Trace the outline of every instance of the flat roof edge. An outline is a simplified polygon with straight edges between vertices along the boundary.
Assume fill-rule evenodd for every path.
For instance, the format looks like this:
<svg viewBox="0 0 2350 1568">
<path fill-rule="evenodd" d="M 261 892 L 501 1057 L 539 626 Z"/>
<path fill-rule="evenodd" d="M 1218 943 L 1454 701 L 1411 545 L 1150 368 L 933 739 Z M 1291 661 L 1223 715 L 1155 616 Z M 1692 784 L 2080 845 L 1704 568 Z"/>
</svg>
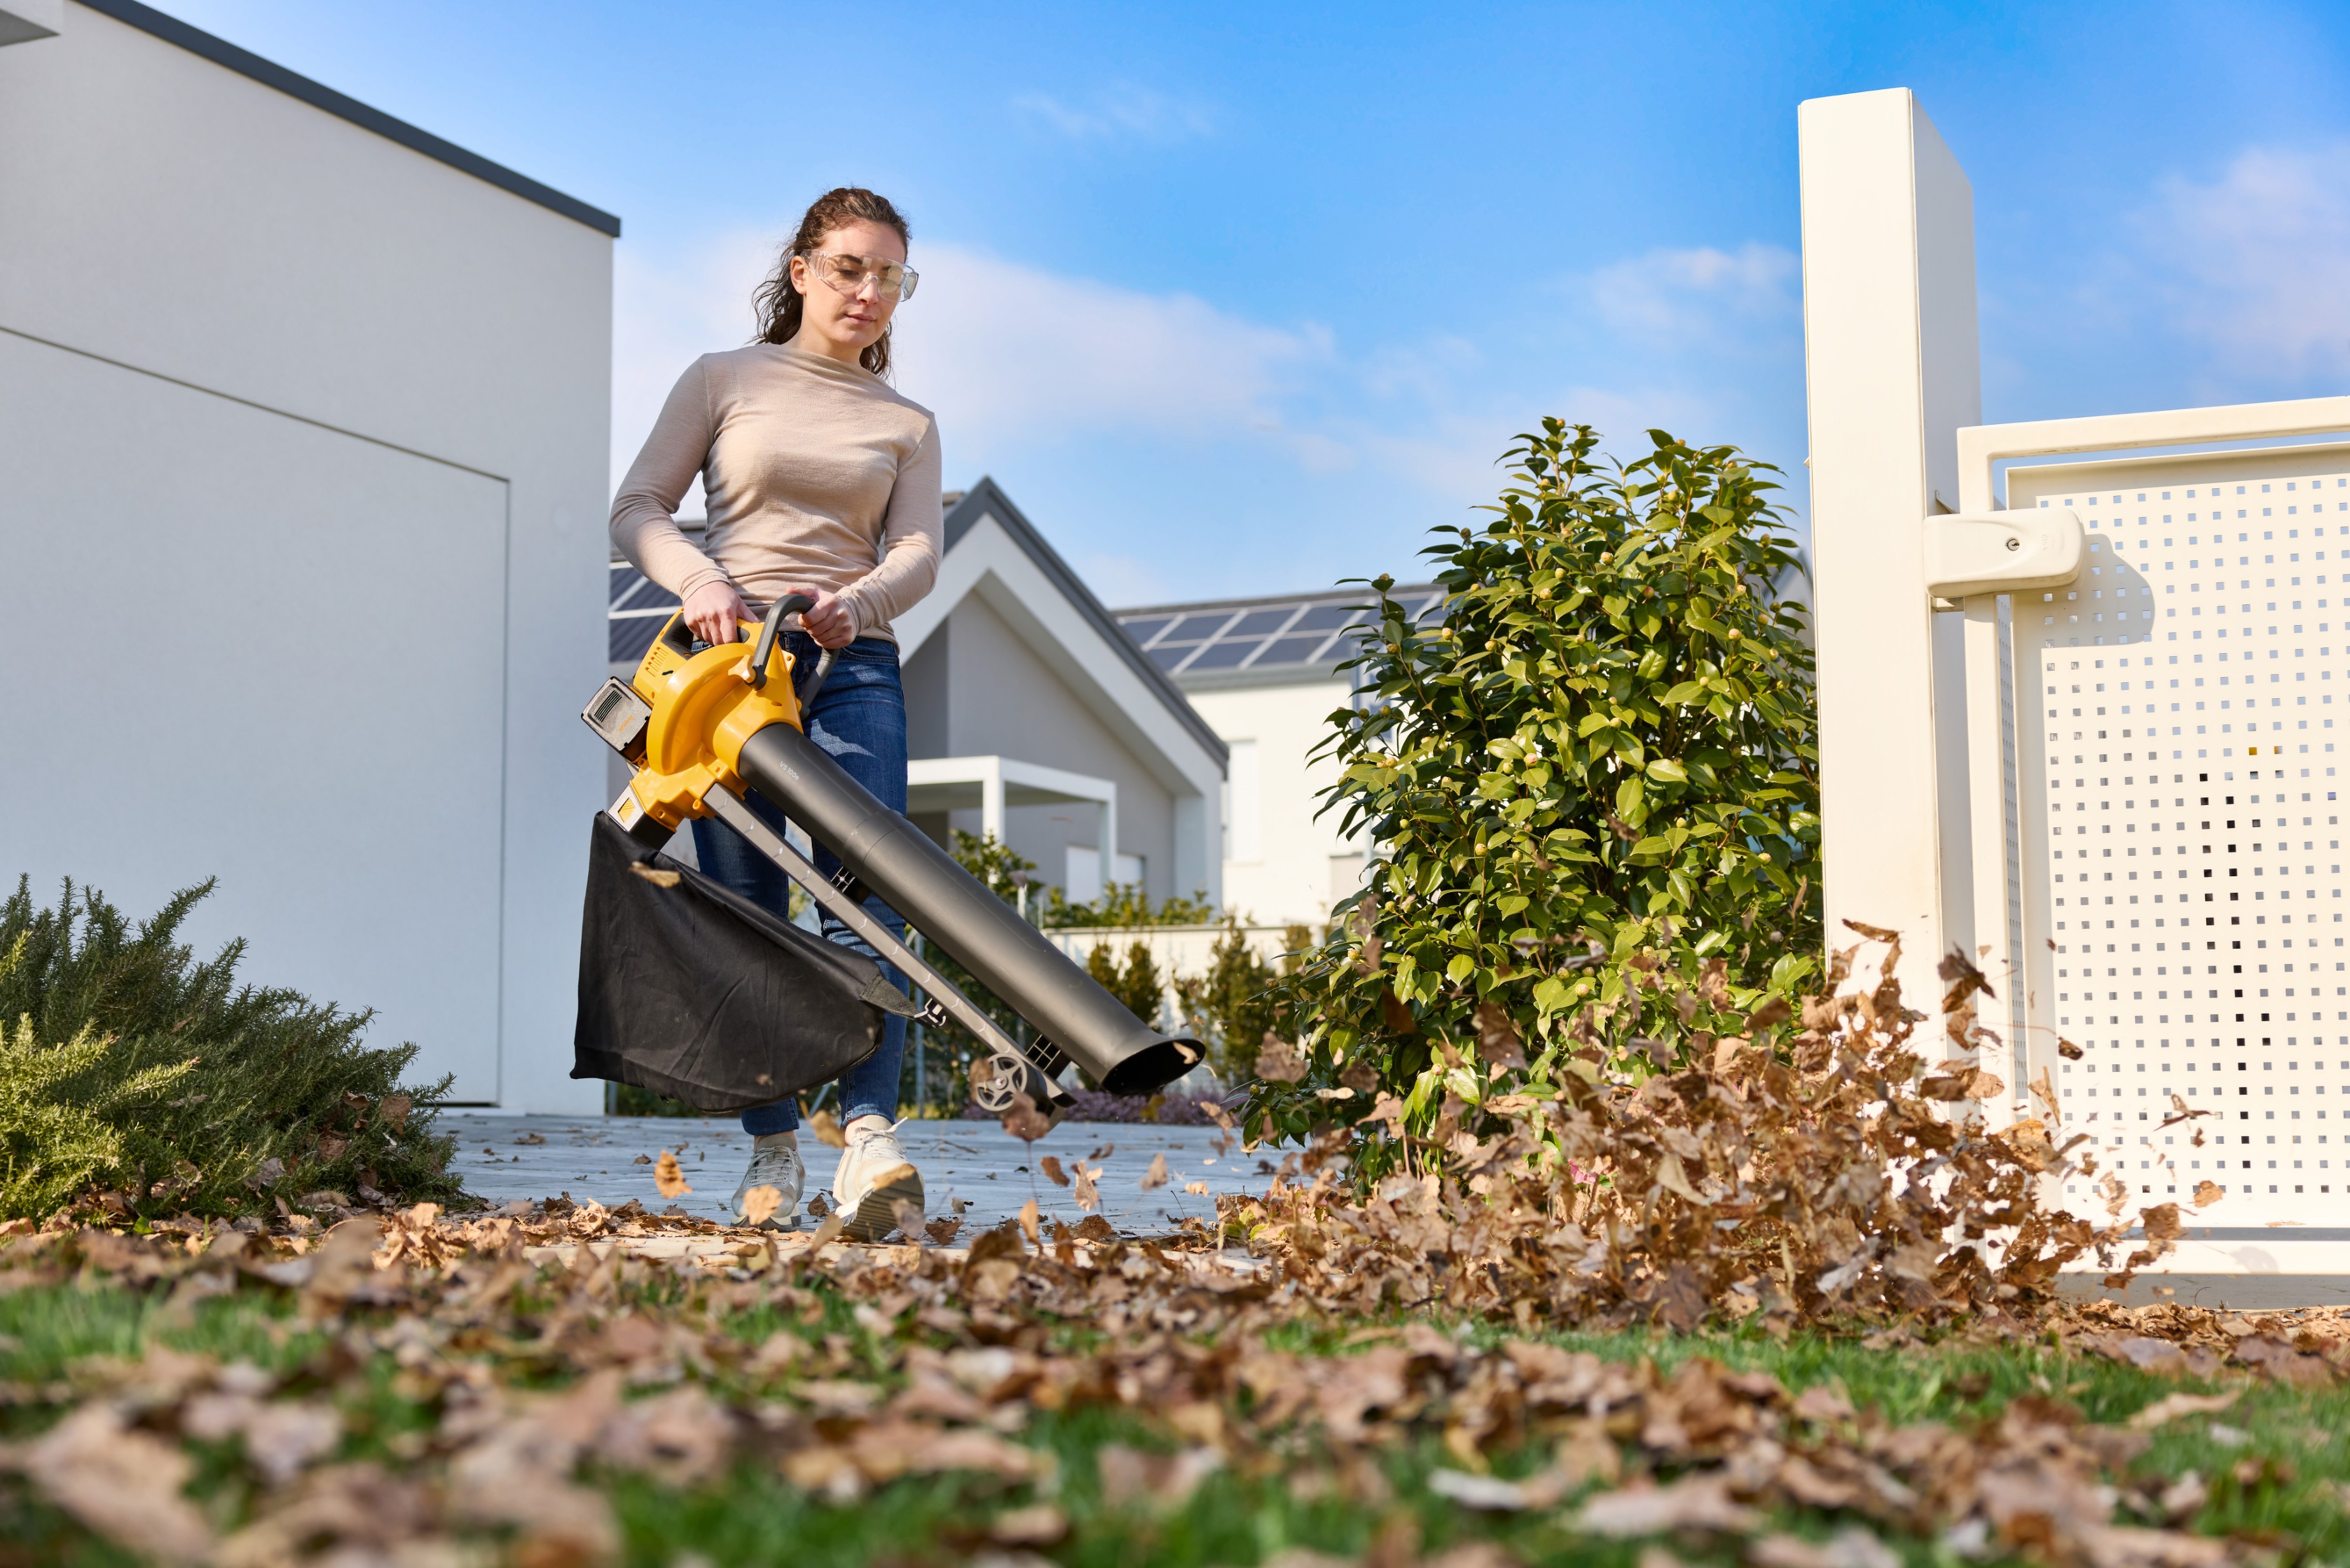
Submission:
<svg viewBox="0 0 2350 1568">
<path fill-rule="evenodd" d="M 136 0 L 74 0 L 77 4 L 135 28 L 438 161 L 616 239 L 621 233 L 621 219 L 519 173 Z"/>
</svg>

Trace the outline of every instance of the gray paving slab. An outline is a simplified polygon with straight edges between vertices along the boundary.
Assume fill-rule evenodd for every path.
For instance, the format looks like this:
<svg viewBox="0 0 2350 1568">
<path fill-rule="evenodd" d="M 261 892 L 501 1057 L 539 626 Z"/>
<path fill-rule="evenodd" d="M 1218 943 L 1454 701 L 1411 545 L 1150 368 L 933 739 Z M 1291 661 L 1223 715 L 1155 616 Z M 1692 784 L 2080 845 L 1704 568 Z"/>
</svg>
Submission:
<svg viewBox="0 0 2350 1568">
<path fill-rule="evenodd" d="M 1275 1162 L 1232 1148 L 1219 1154 L 1215 1128 L 1066 1122 L 1033 1147 L 1009 1136 L 993 1121 L 909 1121 L 899 1129 L 901 1146 L 923 1172 L 930 1215 L 961 1214 L 968 1235 L 1014 1215 L 1033 1194 L 1045 1217 L 1073 1224 L 1084 1218 L 1069 1189 L 1055 1185 L 1038 1169 L 1038 1158 L 1050 1153 L 1066 1168 L 1081 1158 L 1097 1168 L 1102 1214 L 1120 1231 L 1152 1235 L 1174 1230 L 1184 1217 L 1211 1218 L 1216 1195 L 1263 1191 Z M 673 1201 L 687 1212 L 721 1220 L 749 1158 L 751 1140 L 732 1119 L 515 1116 L 450 1112 L 440 1119 L 459 1139 L 454 1167 L 471 1194 L 494 1204 L 568 1195 L 615 1208 L 633 1199 L 658 1211 L 671 1204 L 659 1194 L 651 1163 L 664 1148 L 675 1153 L 693 1191 Z M 811 1194 L 827 1189 L 838 1154 L 802 1132 Z M 1157 1156 L 1164 1154 L 1170 1179 L 1165 1187 L 1145 1193 L 1139 1185 Z M 1205 1195 L 1182 1190 L 1191 1181 L 1206 1185 Z"/>
</svg>

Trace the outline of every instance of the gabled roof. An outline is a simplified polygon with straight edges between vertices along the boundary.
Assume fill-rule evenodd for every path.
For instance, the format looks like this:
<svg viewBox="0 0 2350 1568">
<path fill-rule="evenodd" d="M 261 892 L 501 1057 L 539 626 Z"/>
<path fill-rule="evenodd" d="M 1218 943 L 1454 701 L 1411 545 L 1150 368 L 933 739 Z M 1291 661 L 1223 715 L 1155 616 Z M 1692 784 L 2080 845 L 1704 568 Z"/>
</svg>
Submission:
<svg viewBox="0 0 2350 1568">
<path fill-rule="evenodd" d="M 994 517 L 1011 539 L 1167 711 L 1222 763 L 1228 753 L 1224 742 L 1191 706 L 1179 686 L 1149 659 L 1109 611 L 1050 545 L 991 477 L 983 477 L 971 490 L 951 502 L 945 518 L 945 542 L 950 554 L 983 518 Z"/>
<path fill-rule="evenodd" d="M 1157 668 L 1187 691 L 1326 680 L 1336 674 L 1337 665 L 1356 653 L 1359 633 L 1376 607 L 1378 595 L 1366 586 L 1301 594 L 1192 602 L 1124 609 L 1114 612 L 1121 627 Z M 1443 600 L 1443 590 L 1433 583 L 1395 586 L 1388 594 L 1416 619 L 1435 614 Z"/>
<path fill-rule="evenodd" d="M 415 151 L 617 239 L 621 233 L 620 219 L 180 20 L 134 0 L 76 0 L 80 5 Z"/>
</svg>

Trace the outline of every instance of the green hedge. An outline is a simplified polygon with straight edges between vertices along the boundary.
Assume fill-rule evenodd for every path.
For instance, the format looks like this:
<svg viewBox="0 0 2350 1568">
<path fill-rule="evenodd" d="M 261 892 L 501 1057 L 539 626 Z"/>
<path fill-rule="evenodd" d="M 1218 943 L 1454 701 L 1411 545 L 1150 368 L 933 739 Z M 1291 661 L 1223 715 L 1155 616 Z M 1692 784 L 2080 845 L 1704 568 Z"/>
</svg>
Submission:
<svg viewBox="0 0 2350 1568">
<path fill-rule="evenodd" d="M 424 1087 L 400 1083 L 417 1047 L 374 1048 L 359 1042 L 371 1015 L 315 1002 L 295 991 L 237 984 L 242 940 L 201 962 L 176 935 L 212 882 L 182 891 L 136 928 L 98 892 L 67 884 L 56 907 L 36 906 L 24 877 L 0 911 L 0 1216 L 44 1219 L 66 1207 L 153 1219 L 184 1212 L 211 1217 L 345 1202 L 450 1201 L 461 1189 L 447 1168 L 454 1140 L 433 1133 L 432 1109 L 447 1094 L 449 1079 Z"/>
</svg>

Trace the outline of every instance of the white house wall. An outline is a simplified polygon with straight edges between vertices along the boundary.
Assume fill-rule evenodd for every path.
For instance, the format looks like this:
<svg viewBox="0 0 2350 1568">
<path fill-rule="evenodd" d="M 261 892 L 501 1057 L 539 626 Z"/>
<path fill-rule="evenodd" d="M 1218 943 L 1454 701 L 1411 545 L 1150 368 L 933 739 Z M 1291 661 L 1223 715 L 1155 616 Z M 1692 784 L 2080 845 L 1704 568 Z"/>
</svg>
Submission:
<svg viewBox="0 0 2350 1568">
<path fill-rule="evenodd" d="M 1146 887 L 1154 898 L 1193 889 L 1174 887 L 1173 799 L 1150 768 L 1097 721 L 1075 691 L 1009 625 L 983 593 L 966 597 L 909 665 L 910 708 L 934 667 L 944 676 L 944 732 L 925 754 L 953 756 L 1000 754 L 1110 780 L 1118 787 L 1118 852 L 1146 858 Z M 1090 807 L 1067 805 L 1011 807 L 1006 812 L 1005 839 L 1010 847 L 1036 864 L 1045 880 L 1061 883 L 1069 845 L 1099 847 L 1098 813 Z M 953 813 L 953 826 L 974 833 L 980 829 L 977 811 Z"/>
<path fill-rule="evenodd" d="M 969 528 L 944 557 L 932 595 L 893 624 L 911 680 L 928 679 L 915 670 L 925 643 L 973 595 L 989 606 L 1017 643 L 1032 653 L 1145 774 L 1167 799 L 1170 846 L 1149 868 L 1153 888 L 1163 874 L 1168 888 L 1185 894 L 1202 891 L 1210 903 L 1221 903 L 1222 869 L 1216 810 L 1222 780 L 1222 760 L 1202 744 L 991 514 Z M 1081 761 L 1052 759 L 1050 764 L 1120 781 L 1122 820 L 1128 786 L 1118 772 Z M 1018 722 L 1016 690 L 981 693 L 1008 722 Z M 958 750 L 1022 754 L 1015 746 L 978 745 L 976 739 Z"/>
<path fill-rule="evenodd" d="M 567 1081 L 585 831 L 601 792 L 598 749 L 576 712 L 602 670 L 611 243 L 606 234 L 87 7 L 65 5 L 59 36 L 0 48 L 0 336 L 9 351 L 0 535 L 11 561 L 42 564 L 0 579 L 17 646 L 58 651 L 10 701 L 11 729 L 74 767 L 7 772 L 8 864 L 46 889 L 72 874 L 140 911 L 199 874 L 219 872 L 223 886 L 189 931 L 200 947 L 246 935 L 250 977 L 381 1009 L 377 1040 L 415 1039 L 423 1074 L 458 1073 L 460 1097 L 538 1110 L 590 1109 L 599 1086 Z"/>
<path fill-rule="evenodd" d="M 1228 852 L 1224 866 L 1224 906 L 1248 920 L 1277 926 L 1325 923 L 1335 902 L 1359 886 L 1363 845 L 1340 837 L 1336 815 L 1315 817 L 1322 792 L 1336 782 L 1339 769 L 1328 757 L 1309 763 L 1308 755 L 1328 732 L 1328 715 L 1347 703 L 1351 690 L 1343 679 L 1190 691 L 1191 704 L 1234 752 L 1234 764 L 1226 810 Z M 1242 747 L 1255 744 L 1254 830 L 1239 816 L 1251 809 Z M 1258 853 L 1251 859 L 1240 859 L 1232 846 L 1253 843 Z"/>
</svg>

